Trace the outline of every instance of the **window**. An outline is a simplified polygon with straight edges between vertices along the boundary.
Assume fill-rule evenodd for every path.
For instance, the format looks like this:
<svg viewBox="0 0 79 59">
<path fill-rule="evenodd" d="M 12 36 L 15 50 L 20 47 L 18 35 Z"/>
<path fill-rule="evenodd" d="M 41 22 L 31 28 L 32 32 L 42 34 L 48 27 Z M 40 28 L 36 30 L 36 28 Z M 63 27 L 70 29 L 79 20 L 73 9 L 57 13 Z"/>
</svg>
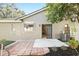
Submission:
<svg viewBox="0 0 79 59">
<path fill-rule="evenodd" d="M 24 30 L 27 31 L 32 31 L 34 26 L 33 24 L 24 24 Z"/>
<path fill-rule="evenodd" d="M 14 33 L 15 29 L 14 26 L 15 25 L 11 24 L 11 29 Z"/>
</svg>

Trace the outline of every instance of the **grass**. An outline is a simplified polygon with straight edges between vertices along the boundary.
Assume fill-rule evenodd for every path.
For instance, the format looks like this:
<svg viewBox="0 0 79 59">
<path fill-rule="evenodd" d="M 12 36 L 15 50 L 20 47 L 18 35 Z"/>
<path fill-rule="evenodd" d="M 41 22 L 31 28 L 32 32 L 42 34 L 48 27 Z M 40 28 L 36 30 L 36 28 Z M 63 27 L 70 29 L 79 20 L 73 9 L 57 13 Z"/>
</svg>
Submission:
<svg viewBox="0 0 79 59">
<path fill-rule="evenodd" d="M 1 41 L 0 39 L 0 44 L 3 44 L 4 46 L 4 47 L 14 42 L 14 41 L 3 39 Z"/>
</svg>

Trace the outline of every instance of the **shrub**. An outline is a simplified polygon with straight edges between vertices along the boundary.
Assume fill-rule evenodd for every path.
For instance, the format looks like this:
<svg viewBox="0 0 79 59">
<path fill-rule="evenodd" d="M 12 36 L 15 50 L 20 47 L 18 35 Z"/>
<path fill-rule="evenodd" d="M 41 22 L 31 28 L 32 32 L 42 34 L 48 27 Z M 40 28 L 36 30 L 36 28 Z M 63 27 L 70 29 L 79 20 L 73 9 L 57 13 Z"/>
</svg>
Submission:
<svg viewBox="0 0 79 59">
<path fill-rule="evenodd" d="M 69 41 L 69 44 L 71 48 L 76 49 L 77 48 L 79 44 L 78 40 L 77 40 L 73 37 L 71 37 Z"/>
<path fill-rule="evenodd" d="M 14 42 L 14 41 L 9 40 L 5 39 L 1 39 L 0 42 L 0 44 L 4 44 L 2 45 L 6 46 Z"/>
</svg>

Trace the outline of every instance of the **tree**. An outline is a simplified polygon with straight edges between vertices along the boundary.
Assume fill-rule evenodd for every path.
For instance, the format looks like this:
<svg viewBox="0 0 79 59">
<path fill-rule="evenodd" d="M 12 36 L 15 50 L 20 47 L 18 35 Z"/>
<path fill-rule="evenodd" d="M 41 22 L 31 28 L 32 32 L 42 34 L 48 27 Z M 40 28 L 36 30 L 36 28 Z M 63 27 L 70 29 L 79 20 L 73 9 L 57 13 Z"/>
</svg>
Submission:
<svg viewBox="0 0 79 59">
<path fill-rule="evenodd" d="M 15 18 L 21 16 L 25 14 L 24 11 L 22 11 L 17 8 L 16 8 L 15 4 L 0 4 L 0 18 Z"/>
<path fill-rule="evenodd" d="M 47 6 L 47 16 L 49 21 L 53 23 L 55 23 L 59 22 L 63 20 L 70 20 L 76 22 L 74 21 L 78 21 L 79 23 L 79 4 L 77 3 L 54 3 L 50 4 L 51 3 L 47 4 L 46 8 Z M 70 40 L 69 44 L 70 42 L 70 44 L 73 48 L 73 50 L 74 48 L 77 53 L 79 52 L 76 50 L 77 47 L 79 44 L 75 39 L 75 36 L 73 40 Z M 75 26 L 74 29 L 76 29 Z"/>
<path fill-rule="evenodd" d="M 74 31 L 71 33 L 76 33 L 76 29 L 75 24 L 74 22 L 77 21 L 79 22 L 79 4 L 77 3 L 50 3 L 46 5 L 47 9 L 47 13 L 48 21 L 51 21 L 49 22 L 55 23 L 59 22 L 63 20 L 69 20 L 73 21 L 73 25 L 72 31 Z M 73 34 L 73 36 L 74 36 L 74 35 Z"/>
<path fill-rule="evenodd" d="M 49 21 L 53 23 L 56 23 L 61 21 L 65 19 L 66 20 L 70 20 L 74 17 L 79 18 L 78 15 L 79 17 L 79 4 L 77 3 L 49 3 L 46 5 L 47 9 L 47 16 Z M 79 19 L 77 19 L 78 20 L 79 22 Z M 73 16 L 74 15 L 76 16 Z"/>
</svg>

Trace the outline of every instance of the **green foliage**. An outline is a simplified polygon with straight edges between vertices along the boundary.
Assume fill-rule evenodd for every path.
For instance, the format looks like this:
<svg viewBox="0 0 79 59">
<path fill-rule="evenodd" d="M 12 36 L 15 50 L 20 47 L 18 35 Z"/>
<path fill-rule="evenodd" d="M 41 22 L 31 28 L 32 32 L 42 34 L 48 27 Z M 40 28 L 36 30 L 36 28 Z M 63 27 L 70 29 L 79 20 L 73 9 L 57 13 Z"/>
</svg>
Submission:
<svg viewBox="0 0 79 59">
<path fill-rule="evenodd" d="M 69 46 L 70 44 L 71 48 L 75 48 L 74 49 L 78 47 L 79 44 L 78 40 L 77 40 L 73 37 L 71 37 L 69 41 Z"/>
<path fill-rule="evenodd" d="M 14 42 L 14 41 L 7 40 L 5 39 L 1 39 L 0 42 L 0 44 L 4 44 L 2 45 L 6 46 Z"/>
<path fill-rule="evenodd" d="M 75 27 L 70 29 L 72 30 L 72 34 L 74 31 L 76 34 L 77 31 Z"/>
<path fill-rule="evenodd" d="M 17 8 L 16 8 L 15 4 L 0 4 L 0 18 L 15 18 L 20 16 L 25 15 L 24 11 L 22 11 Z"/>
<path fill-rule="evenodd" d="M 63 19 L 67 20 L 71 19 L 73 14 L 75 14 L 79 15 L 79 4 L 75 3 L 76 4 L 72 3 L 48 3 L 46 7 L 47 7 L 47 16 L 49 21 L 53 23 L 56 23 L 62 21 Z"/>
</svg>

